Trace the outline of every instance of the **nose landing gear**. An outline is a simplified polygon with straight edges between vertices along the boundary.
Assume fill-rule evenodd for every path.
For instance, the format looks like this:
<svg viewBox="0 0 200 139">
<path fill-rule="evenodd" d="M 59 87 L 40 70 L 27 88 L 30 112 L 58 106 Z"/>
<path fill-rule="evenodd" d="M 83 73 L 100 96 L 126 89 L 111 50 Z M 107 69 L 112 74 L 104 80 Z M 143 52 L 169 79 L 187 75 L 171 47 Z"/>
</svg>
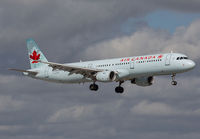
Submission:
<svg viewBox="0 0 200 139">
<path fill-rule="evenodd" d="M 170 77 L 172 77 L 172 81 L 171 84 L 175 86 L 177 85 L 177 81 L 175 81 L 175 78 L 176 74 L 174 74 Z"/>
</svg>

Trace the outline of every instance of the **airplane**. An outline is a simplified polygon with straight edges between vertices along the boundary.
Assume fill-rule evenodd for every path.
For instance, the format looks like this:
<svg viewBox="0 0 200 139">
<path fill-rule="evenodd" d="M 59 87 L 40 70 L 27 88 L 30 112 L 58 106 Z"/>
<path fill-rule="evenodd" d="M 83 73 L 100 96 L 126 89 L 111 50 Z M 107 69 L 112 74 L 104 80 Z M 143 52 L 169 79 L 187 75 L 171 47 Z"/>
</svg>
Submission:
<svg viewBox="0 0 200 139">
<path fill-rule="evenodd" d="M 31 69 L 26 70 L 16 69 L 8 69 L 21 72 L 25 75 L 33 78 L 42 80 L 47 81 L 59 83 L 78 83 L 93 82 L 88 88 L 92 91 L 97 91 L 99 87 L 95 82 L 105 82 L 103 83 L 112 82 L 118 82 L 119 84 L 115 89 L 115 93 L 123 93 L 125 89 L 121 86 L 125 81 L 129 81 L 133 84 L 140 86 L 151 86 L 154 80 L 154 76 L 167 75 L 171 75 L 172 80 L 171 83 L 173 86 L 177 85 L 177 81 L 175 79 L 176 74 L 186 72 L 194 68 L 195 66 L 195 62 L 189 59 L 186 55 L 179 53 L 165 53 L 148 55 L 117 58 L 102 60 L 88 61 L 72 63 L 60 64 L 61 63 L 48 62 L 48 61 L 42 52 L 33 39 L 28 39 L 27 42 L 28 53 L 30 62 Z"/>
</svg>

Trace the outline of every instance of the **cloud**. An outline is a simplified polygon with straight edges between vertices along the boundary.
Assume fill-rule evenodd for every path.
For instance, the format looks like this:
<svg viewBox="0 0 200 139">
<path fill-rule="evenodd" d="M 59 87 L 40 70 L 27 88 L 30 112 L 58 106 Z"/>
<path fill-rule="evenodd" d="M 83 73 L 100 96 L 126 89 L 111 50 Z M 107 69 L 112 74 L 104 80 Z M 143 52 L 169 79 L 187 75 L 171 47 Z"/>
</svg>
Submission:
<svg viewBox="0 0 200 139">
<path fill-rule="evenodd" d="M 0 84 L 6 84 L 11 83 L 17 79 L 18 79 L 18 77 L 14 75 L 7 76 L 3 75 L 0 75 L 1 81 L 0 79 Z"/>
<path fill-rule="evenodd" d="M 157 102 L 150 103 L 147 101 L 143 101 L 141 102 L 137 105 L 135 106 L 131 109 L 131 113 L 135 114 L 148 115 L 162 115 L 160 116 L 164 115 L 167 115 L 176 114 L 176 110 L 173 109 L 169 106 L 163 103 Z"/>
<path fill-rule="evenodd" d="M 183 133 L 185 137 L 198 137 L 199 129 L 198 119 L 200 114 L 199 109 L 199 77 L 188 77 L 188 76 L 179 78 L 179 85 L 175 88 L 168 84 L 169 79 L 161 78 L 156 78 L 156 81 L 154 85 L 146 88 L 142 88 L 138 86 L 134 86 L 128 82 L 124 84 L 125 90 L 125 94 L 120 95 L 114 93 L 114 87 L 117 84 L 99 84 L 101 87 L 99 92 L 95 93 L 88 91 L 88 84 L 81 86 L 75 85 L 55 84 L 25 78 L 14 77 L 10 75 L 0 76 L 11 81 L 0 84 L 0 87 L 3 92 L 1 95 L 0 104 L 0 123 L 2 126 L 0 132 L 2 136 L 9 139 L 14 135 L 19 138 L 35 138 L 64 138 L 68 137 L 73 138 L 86 138 L 90 137 L 101 138 L 122 138 L 120 137 L 128 138 L 131 136 L 145 138 L 157 138 L 166 134 L 170 134 L 170 137 L 175 137 L 180 138 Z M 76 132 L 80 131 L 81 135 Z"/>
<path fill-rule="evenodd" d="M 183 12 L 199 12 L 199 1 L 186 1 L 180 0 L 176 1 L 170 0 L 166 1 L 148 0 L 125 0 L 121 1 L 113 0 L 72 0 L 31 0 L 27 1 L 23 0 L 18 0 L 14 1 L 10 0 L 2 0 L 0 3 L 0 17 L 1 21 L 0 26 L 1 31 L 0 36 L 1 47 L 0 58 L 5 60 L 5 66 L 7 63 L 22 66 L 27 62 L 24 58 L 26 52 L 25 45 L 25 40 L 30 37 L 35 39 L 45 52 L 50 60 L 65 62 L 66 58 L 70 62 L 80 59 L 87 59 L 89 56 L 81 57 L 81 51 L 83 51 L 96 42 L 100 42 L 103 40 L 110 38 L 115 38 L 121 34 L 120 28 L 121 24 L 131 18 L 143 17 L 151 12 L 159 9 L 172 10 Z M 14 51 L 13 48 L 17 48 Z M 18 59 L 14 58 L 18 57 Z"/>
<path fill-rule="evenodd" d="M 15 67 L 27 69 L 29 65 L 28 61 L 25 40 L 30 37 L 34 38 L 40 47 L 47 56 L 50 61 L 61 62 L 68 62 L 77 61 L 77 59 L 95 59 L 152 53 L 159 52 L 179 51 L 187 54 L 194 59 L 199 59 L 198 53 L 199 49 L 199 20 L 192 22 L 189 27 L 179 27 L 173 35 L 164 30 L 156 30 L 149 27 L 145 22 L 142 27 L 134 32 L 130 35 L 126 35 L 121 32 L 120 27 L 130 18 L 141 18 L 155 10 L 170 10 L 185 13 L 199 13 L 199 1 L 193 0 L 170 0 L 166 1 L 150 0 L 125 0 L 121 1 L 115 0 L 20 0 L 0 0 L 0 45 L 1 49 L 0 54 L 1 63 L 0 86 L 0 138 L 9 139 L 15 138 L 18 139 L 61 139 L 68 138 L 72 139 L 105 138 L 113 139 L 130 138 L 146 138 L 150 139 L 171 138 L 184 139 L 188 138 L 195 139 L 199 139 L 199 115 L 200 111 L 199 94 L 200 90 L 199 85 L 199 71 L 194 71 L 177 78 L 179 82 L 178 87 L 171 87 L 170 80 L 163 77 L 158 77 L 154 85 L 146 88 L 142 88 L 128 83 L 122 84 L 125 88 L 125 94 L 114 94 L 114 87 L 118 85 L 115 83 L 106 84 L 98 83 L 100 87 L 99 91 L 96 93 L 88 91 L 88 84 L 80 85 L 55 84 L 27 78 L 20 75 L 16 76 L 4 69 Z M 136 28 L 134 24 L 132 28 Z"/>
<path fill-rule="evenodd" d="M 170 105 L 160 102 L 149 102 L 146 100 L 143 101 L 136 105 L 131 108 L 131 112 L 133 115 L 137 114 L 135 115 L 152 116 L 179 116 L 183 115 L 188 116 L 194 115 L 192 116 L 199 116 L 200 114 L 200 109 L 190 110 L 181 110 L 175 107 L 171 107 Z"/>
<path fill-rule="evenodd" d="M 119 37 L 113 39 L 98 43 L 89 47 L 90 48 L 86 49 L 83 55 L 94 58 L 103 58 L 125 56 L 142 55 L 152 53 L 161 53 L 159 52 L 165 53 L 173 51 L 176 52 L 184 53 L 188 55 L 192 58 L 195 59 L 199 59 L 200 57 L 198 52 L 200 51 L 200 43 L 199 39 L 200 33 L 199 27 L 200 29 L 200 20 L 195 20 L 197 21 L 192 22 L 189 27 L 178 27 L 176 31 L 172 34 L 170 34 L 167 32 L 163 30 L 157 30 L 147 27 L 135 32 L 132 35 Z"/>
<path fill-rule="evenodd" d="M 84 120 L 86 119 L 83 117 L 87 117 L 90 118 L 87 116 L 94 115 L 93 111 L 94 107 L 92 106 L 73 106 L 71 107 L 61 109 L 51 116 L 47 121 L 51 123 L 54 123 L 63 122 L 70 119 L 70 121 L 73 120 L 77 121 Z"/>
<path fill-rule="evenodd" d="M 199 1 L 195 0 L 188 1 L 186 0 L 179 0 L 175 1 L 171 0 L 166 1 L 152 0 L 151 2 L 155 4 L 161 8 L 169 9 L 177 11 L 188 12 L 199 12 L 198 6 L 200 3 Z"/>
<path fill-rule="evenodd" d="M 5 112 L 9 111 L 18 110 L 22 108 L 23 106 L 23 102 L 21 101 L 16 100 L 11 97 L 13 96 L 5 96 L 1 95 L 0 98 L 0 112 Z"/>
</svg>

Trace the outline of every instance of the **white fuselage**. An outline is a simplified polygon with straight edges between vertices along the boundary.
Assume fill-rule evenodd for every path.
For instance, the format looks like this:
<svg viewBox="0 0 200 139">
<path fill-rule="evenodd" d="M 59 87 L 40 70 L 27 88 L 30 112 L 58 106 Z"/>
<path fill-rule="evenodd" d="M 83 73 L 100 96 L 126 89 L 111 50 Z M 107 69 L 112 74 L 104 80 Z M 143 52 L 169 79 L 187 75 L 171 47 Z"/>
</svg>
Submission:
<svg viewBox="0 0 200 139">
<path fill-rule="evenodd" d="M 118 80 L 124 81 L 126 80 L 130 80 L 134 78 L 163 75 L 170 75 L 185 72 L 194 68 L 195 64 L 192 60 L 187 59 L 187 56 L 177 53 L 168 53 L 164 54 L 158 54 L 142 56 L 127 57 L 121 58 L 102 60 L 91 61 L 74 63 L 69 63 L 65 65 L 67 65 L 76 66 L 85 68 L 96 69 L 100 69 L 112 71 L 113 71 L 119 74 Z M 79 74 L 70 74 L 69 72 L 60 70 L 52 70 L 52 68 L 48 66 L 44 66 L 44 67 L 37 69 L 32 69 L 32 71 L 38 71 L 36 72 L 40 73 L 33 77 L 38 79 L 55 82 L 64 83 L 74 83 L 91 82 L 93 81 L 89 78 L 85 78 L 83 75 Z"/>
</svg>

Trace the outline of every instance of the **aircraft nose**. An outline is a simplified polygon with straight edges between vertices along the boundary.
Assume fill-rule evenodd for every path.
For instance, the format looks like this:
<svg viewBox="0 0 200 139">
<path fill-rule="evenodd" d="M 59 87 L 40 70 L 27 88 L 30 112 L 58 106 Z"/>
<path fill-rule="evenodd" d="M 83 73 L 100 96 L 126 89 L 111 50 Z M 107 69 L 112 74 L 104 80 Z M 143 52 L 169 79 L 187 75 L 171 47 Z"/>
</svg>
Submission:
<svg viewBox="0 0 200 139">
<path fill-rule="evenodd" d="M 193 69 L 196 65 L 194 61 L 190 60 L 187 62 L 187 66 L 189 69 Z"/>
</svg>

